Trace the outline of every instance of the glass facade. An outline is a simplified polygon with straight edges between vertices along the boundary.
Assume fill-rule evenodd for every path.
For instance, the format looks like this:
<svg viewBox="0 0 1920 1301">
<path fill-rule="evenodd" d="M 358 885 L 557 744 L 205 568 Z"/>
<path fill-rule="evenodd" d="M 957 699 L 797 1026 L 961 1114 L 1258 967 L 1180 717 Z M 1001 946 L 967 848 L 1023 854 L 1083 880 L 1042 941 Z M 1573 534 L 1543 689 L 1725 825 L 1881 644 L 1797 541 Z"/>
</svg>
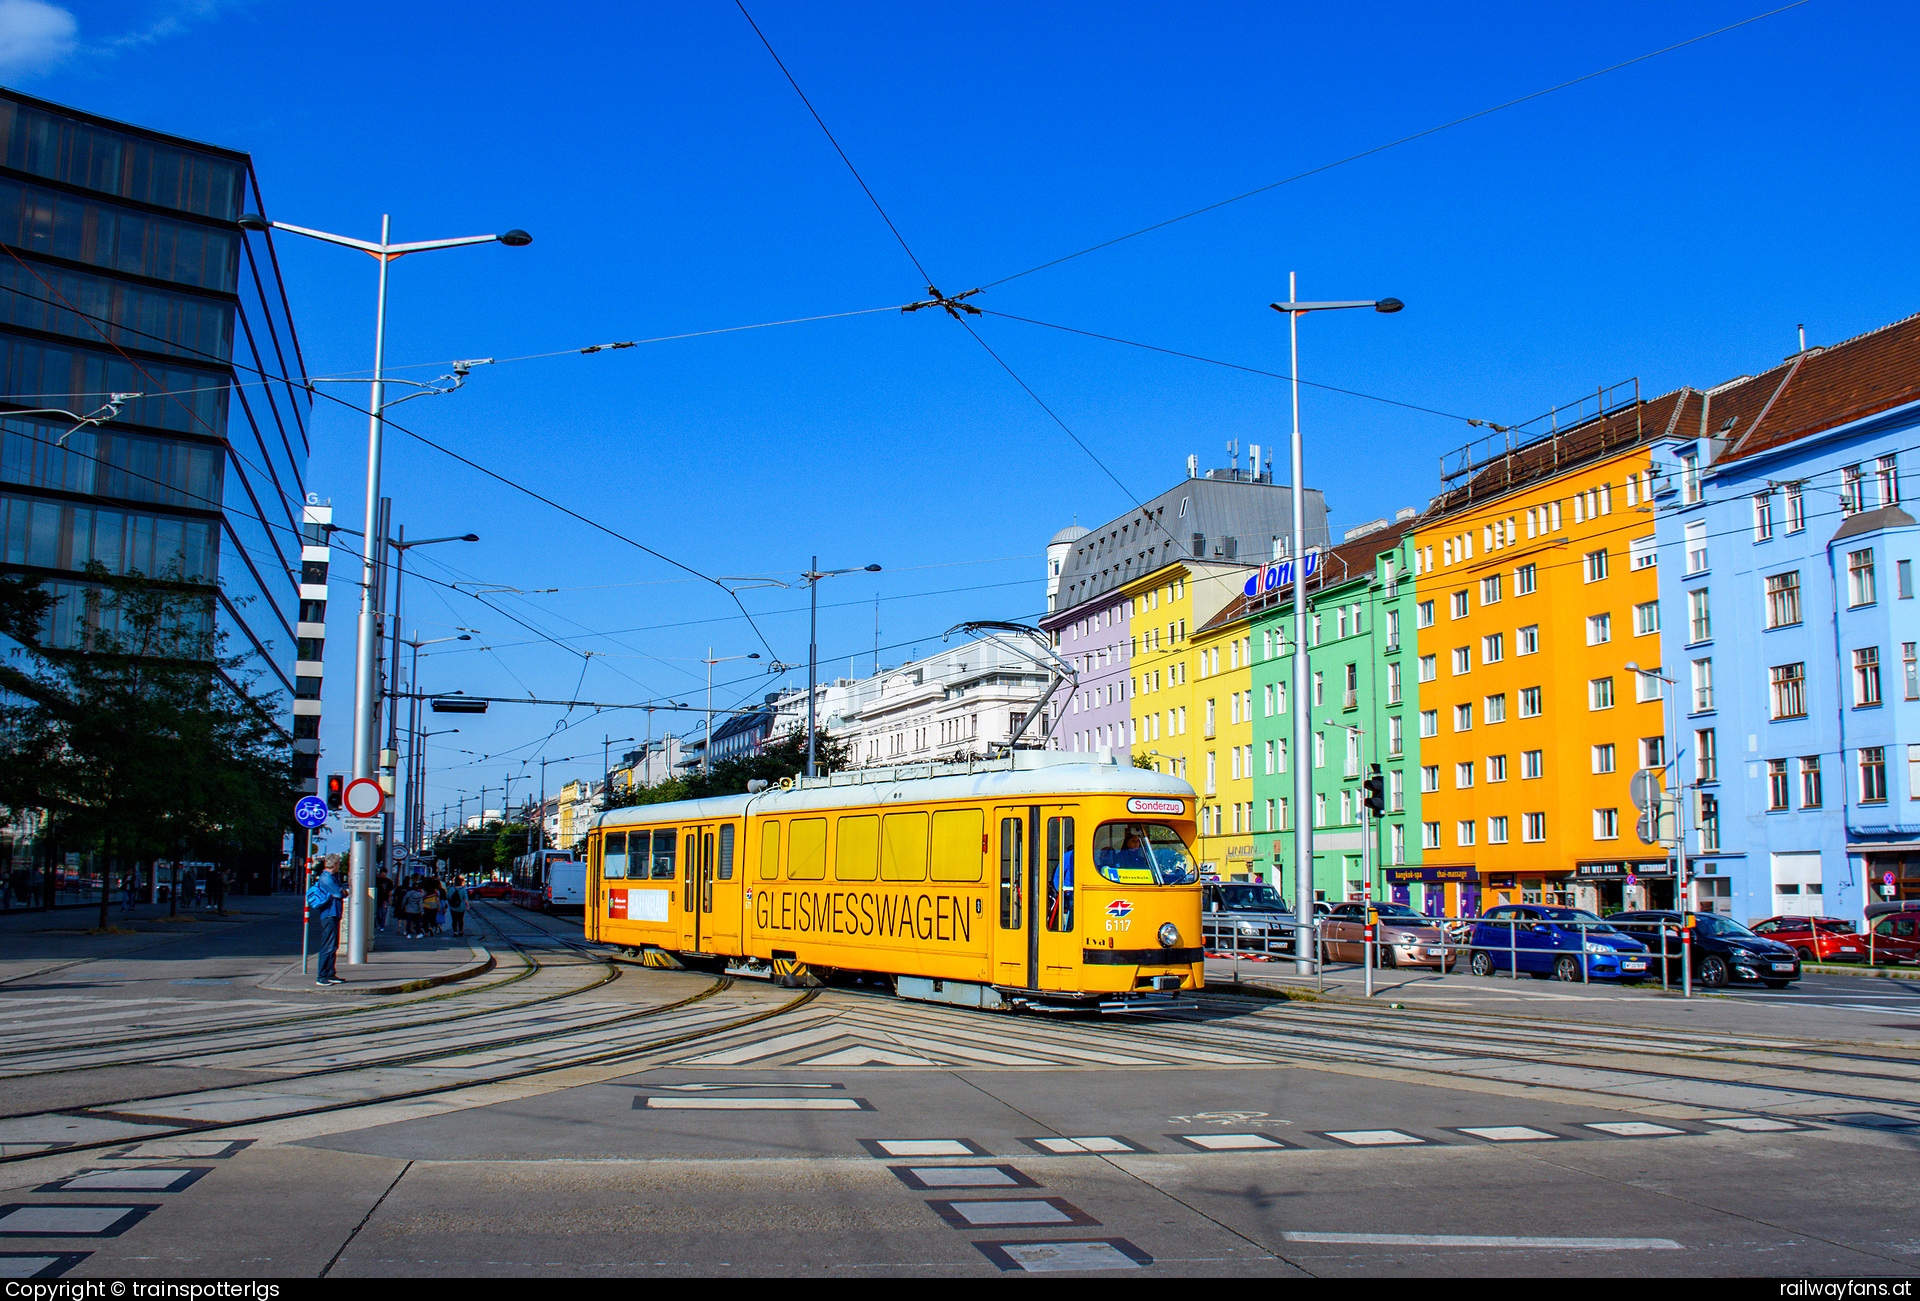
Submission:
<svg viewBox="0 0 1920 1301">
<path fill-rule="evenodd" d="M 114 572 L 176 577 L 206 587 L 205 620 L 226 634 L 226 653 L 247 657 L 234 681 L 263 701 L 275 696 L 274 720 L 291 731 L 310 397 L 282 283 L 264 235 L 242 232 L 235 220 L 243 208 L 263 206 L 245 154 L 194 144 L 0 90 L 0 548 L 0 568 L 43 578 L 58 600 L 46 634 L 55 644 L 80 645 L 101 617 L 98 592 L 83 578 L 94 561 Z M 91 416 L 115 394 L 133 394 L 110 420 L 83 428 L 41 407 Z"/>
</svg>

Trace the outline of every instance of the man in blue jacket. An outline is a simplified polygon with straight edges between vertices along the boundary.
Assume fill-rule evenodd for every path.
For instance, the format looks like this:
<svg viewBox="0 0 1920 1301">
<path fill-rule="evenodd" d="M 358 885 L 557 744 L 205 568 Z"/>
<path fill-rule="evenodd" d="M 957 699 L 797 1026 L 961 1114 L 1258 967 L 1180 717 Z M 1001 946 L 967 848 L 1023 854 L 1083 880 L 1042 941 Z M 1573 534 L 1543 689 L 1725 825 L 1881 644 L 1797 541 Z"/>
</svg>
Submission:
<svg viewBox="0 0 1920 1301">
<path fill-rule="evenodd" d="M 318 966 L 316 984 L 323 986 L 345 983 L 335 975 L 336 953 L 344 892 L 336 878 L 337 856 L 329 856 L 323 860 L 322 870 L 309 888 L 307 902 L 313 918 L 318 924 Z"/>
</svg>

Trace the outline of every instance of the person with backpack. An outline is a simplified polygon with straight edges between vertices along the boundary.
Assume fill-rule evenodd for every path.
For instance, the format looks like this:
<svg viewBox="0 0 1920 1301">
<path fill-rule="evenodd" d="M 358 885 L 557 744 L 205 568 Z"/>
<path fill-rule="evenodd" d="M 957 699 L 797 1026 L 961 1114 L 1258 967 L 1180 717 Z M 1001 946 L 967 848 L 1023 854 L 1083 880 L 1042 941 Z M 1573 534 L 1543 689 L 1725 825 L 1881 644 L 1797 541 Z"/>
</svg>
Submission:
<svg viewBox="0 0 1920 1301">
<path fill-rule="evenodd" d="M 411 938 L 419 938 L 422 933 L 422 916 L 424 891 L 417 876 L 409 882 L 403 897 L 402 907 L 404 920 L 404 933 Z"/>
<path fill-rule="evenodd" d="M 455 878 L 448 897 L 448 905 L 452 926 L 452 935 L 457 936 L 464 936 L 464 925 L 468 902 L 468 895 L 463 878 Z"/>
<path fill-rule="evenodd" d="M 394 881 L 383 868 L 376 879 L 376 930 L 381 933 L 385 932 L 389 921 L 394 890 Z"/>
<path fill-rule="evenodd" d="M 442 901 L 441 889 L 438 881 L 433 878 L 427 878 L 423 885 L 423 898 L 421 908 L 423 934 L 439 934 L 439 917 Z"/>
<path fill-rule="evenodd" d="M 308 889 L 306 904 L 318 926 L 318 964 L 316 985 L 327 986 L 344 983 L 335 973 L 341 906 L 345 893 L 336 879 L 337 856 L 329 856 L 323 861 L 322 870 Z"/>
</svg>

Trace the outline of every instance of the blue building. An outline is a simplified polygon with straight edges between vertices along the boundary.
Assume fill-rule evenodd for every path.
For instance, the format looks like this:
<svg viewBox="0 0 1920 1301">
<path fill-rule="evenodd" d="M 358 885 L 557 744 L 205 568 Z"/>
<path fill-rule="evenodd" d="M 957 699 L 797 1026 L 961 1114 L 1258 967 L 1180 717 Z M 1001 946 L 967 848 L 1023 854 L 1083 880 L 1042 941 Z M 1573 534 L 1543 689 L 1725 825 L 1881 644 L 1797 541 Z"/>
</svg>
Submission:
<svg viewBox="0 0 1920 1301">
<path fill-rule="evenodd" d="M 1920 315 L 1831 347 L 1806 349 L 1767 371 L 1703 391 L 1687 390 L 1653 456 L 1654 539 L 1633 538 L 1631 563 L 1660 566 L 1658 608 L 1635 616 L 1662 620 L 1663 674 L 1674 683 L 1667 738 L 1688 791 L 1687 848 L 1693 860 L 1695 906 L 1751 921 L 1781 913 L 1858 918 L 1891 876 L 1893 898 L 1920 897 L 1920 617 L 1913 570 L 1920 529 L 1906 505 L 1920 461 Z M 1642 753 L 1645 767 L 1664 757 Z"/>
</svg>

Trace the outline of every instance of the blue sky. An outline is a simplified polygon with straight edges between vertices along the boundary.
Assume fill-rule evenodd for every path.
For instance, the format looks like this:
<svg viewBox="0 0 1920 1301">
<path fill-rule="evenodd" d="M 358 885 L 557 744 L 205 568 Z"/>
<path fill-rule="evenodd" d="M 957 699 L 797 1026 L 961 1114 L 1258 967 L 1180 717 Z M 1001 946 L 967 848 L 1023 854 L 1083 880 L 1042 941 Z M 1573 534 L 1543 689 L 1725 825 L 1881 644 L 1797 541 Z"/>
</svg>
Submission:
<svg viewBox="0 0 1920 1301">
<path fill-rule="evenodd" d="M 1303 324 L 1303 377 L 1448 413 L 1510 423 L 1634 376 L 1648 395 L 1764 369 L 1795 348 L 1795 325 L 1830 343 L 1915 311 L 1915 24 L 1906 5 L 1817 1 L 995 287 L 971 300 L 988 309 L 1284 372 L 1285 319 L 1267 309 L 1297 270 L 1303 298 L 1401 297 L 1404 313 L 1310 316 Z M 593 344 L 900 305 L 926 286 L 734 4 L 618 5 L 125 4 L 0 0 L 0 79 L 51 100 L 252 152 L 272 218 L 372 238 L 385 211 L 399 240 L 527 228 L 535 244 L 426 254 L 395 264 L 388 363 L 427 380 L 453 358 L 545 355 Z M 1280 444 L 1290 416 L 1283 382 L 986 316 L 970 322 L 1099 459 L 1081 450 L 961 327 L 937 312 L 881 313 L 486 367 L 457 395 L 408 403 L 398 421 L 706 575 L 793 575 L 808 565 L 887 567 L 821 585 L 823 673 L 870 668 L 878 594 L 883 664 L 934 651 L 956 621 L 1037 614 L 1045 540 L 1068 521 L 1100 522 L 1172 484 L 1189 454 L 1224 465 L 1226 442 Z M 1764 3 L 1202 5 L 813 4 L 755 0 L 752 14 L 942 290 L 968 290 L 1176 215 L 1752 17 Z M 487 695 L 704 702 L 705 656 L 769 652 L 717 589 L 393 433 L 384 481 L 411 536 L 479 532 L 483 541 L 417 550 L 426 578 L 561 592 L 489 597 L 562 645 L 425 580 L 409 583 L 406 630 L 430 638 L 479 627 L 476 641 L 423 659 L 423 686 Z M 1308 471 L 1342 529 L 1434 495 L 1441 455 L 1479 434 L 1459 420 L 1308 389 Z M 496 705 L 431 778 L 433 808 L 549 756 L 548 786 L 597 769 L 602 738 L 646 735 L 647 715 Z M 311 374 L 356 375 L 370 364 L 373 264 L 346 251 L 285 237 L 278 241 Z M 358 527 L 366 421 L 336 406 L 318 417 L 309 485 Z M 324 769 L 348 768 L 352 602 L 342 592 L 330 641 Z M 805 594 L 765 588 L 742 596 L 780 660 L 806 660 Z M 722 664 L 715 704 L 730 705 L 777 685 Z"/>
</svg>

